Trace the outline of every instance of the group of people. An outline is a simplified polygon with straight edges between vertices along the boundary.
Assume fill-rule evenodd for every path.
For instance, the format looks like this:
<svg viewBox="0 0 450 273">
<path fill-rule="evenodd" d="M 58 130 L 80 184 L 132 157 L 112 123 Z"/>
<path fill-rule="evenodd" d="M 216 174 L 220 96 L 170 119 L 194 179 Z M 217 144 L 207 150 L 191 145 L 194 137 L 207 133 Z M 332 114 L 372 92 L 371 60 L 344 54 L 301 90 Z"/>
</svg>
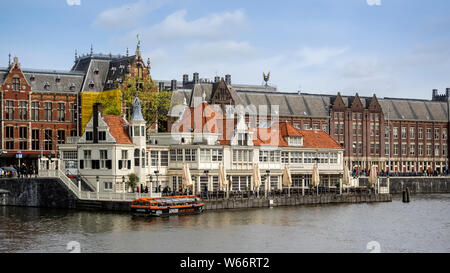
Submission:
<svg viewBox="0 0 450 273">
<path fill-rule="evenodd" d="M 33 165 L 29 165 L 28 167 L 25 163 L 22 163 L 20 166 L 14 165 L 5 170 L 4 171 L 2 174 L 4 177 L 13 177 L 17 176 L 18 178 L 25 177 L 32 177 L 35 173 L 35 171 Z"/>
</svg>

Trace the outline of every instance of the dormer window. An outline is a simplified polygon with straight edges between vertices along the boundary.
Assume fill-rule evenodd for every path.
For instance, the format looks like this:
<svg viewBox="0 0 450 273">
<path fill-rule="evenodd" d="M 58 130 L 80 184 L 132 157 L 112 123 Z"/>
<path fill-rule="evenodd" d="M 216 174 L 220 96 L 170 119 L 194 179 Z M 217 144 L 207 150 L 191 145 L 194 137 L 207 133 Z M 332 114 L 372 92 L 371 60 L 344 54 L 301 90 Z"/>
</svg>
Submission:
<svg viewBox="0 0 450 273">
<path fill-rule="evenodd" d="M 20 78 L 13 78 L 12 81 L 12 90 L 14 91 L 18 91 L 16 92 L 20 91 Z"/>
<path fill-rule="evenodd" d="M 30 81 L 33 82 L 35 81 L 35 75 L 34 74 L 30 77 Z"/>
<path fill-rule="evenodd" d="M 89 88 L 91 89 L 95 88 L 93 87 L 95 86 L 93 81 L 92 80 L 89 84 Z"/>
<path fill-rule="evenodd" d="M 247 145 L 248 135 L 249 134 L 243 133 L 239 133 L 238 136 L 238 145 L 241 146 L 245 146 Z"/>
<path fill-rule="evenodd" d="M 288 142 L 290 146 L 302 146 L 302 137 L 294 136 L 296 137 L 288 137 Z"/>
<path fill-rule="evenodd" d="M 99 75 L 99 70 L 97 67 L 94 71 L 95 76 L 96 75 Z"/>
<path fill-rule="evenodd" d="M 60 77 L 58 75 L 55 80 L 56 83 L 60 83 L 61 81 Z"/>
<path fill-rule="evenodd" d="M 49 82 L 45 82 L 44 84 L 44 88 L 45 90 L 49 90 L 50 89 L 50 85 Z"/>
<path fill-rule="evenodd" d="M 69 86 L 69 90 L 71 91 L 75 91 L 75 87 L 76 87 L 74 83 L 73 83 Z"/>
</svg>

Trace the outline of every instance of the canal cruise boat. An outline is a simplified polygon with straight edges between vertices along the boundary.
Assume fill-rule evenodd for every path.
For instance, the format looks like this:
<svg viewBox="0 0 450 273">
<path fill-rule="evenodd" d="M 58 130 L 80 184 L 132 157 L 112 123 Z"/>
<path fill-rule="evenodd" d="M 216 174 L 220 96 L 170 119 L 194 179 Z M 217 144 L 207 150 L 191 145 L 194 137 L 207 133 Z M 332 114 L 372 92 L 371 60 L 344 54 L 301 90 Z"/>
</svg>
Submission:
<svg viewBox="0 0 450 273">
<path fill-rule="evenodd" d="M 194 214 L 198 214 L 204 211 L 204 203 L 201 203 L 199 197 L 195 195 L 189 195 L 185 196 L 176 196 L 162 197 L 142 198 L 135 200 L 131 202 L 131 211 L 133 215 L 140 216 L 160 216 L 179 215 Z"/>
</svg>

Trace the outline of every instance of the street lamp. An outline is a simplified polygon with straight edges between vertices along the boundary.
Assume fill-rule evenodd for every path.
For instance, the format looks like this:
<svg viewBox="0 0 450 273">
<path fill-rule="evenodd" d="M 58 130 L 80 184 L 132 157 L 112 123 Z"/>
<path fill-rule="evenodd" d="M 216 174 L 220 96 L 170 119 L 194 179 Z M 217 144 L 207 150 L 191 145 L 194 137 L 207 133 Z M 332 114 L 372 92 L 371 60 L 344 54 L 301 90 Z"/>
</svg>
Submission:
<svg viewBox="0 0 450 273">
<path fill-rule="evenodd" d="M 155 170 L 154 173 L 156 176 L 156 193 L 160 192 L 159 191 L 159 178 L 158 180 L 159 174 L 159 170 Z"/>
<path fill-rule="evenodd" d="M 208 199 L 208 195 L 209 179 L 209 170 L 204 170 L 204 173 L 207 177 L 207 183 L 205 189 L 206 194 L 206 198 Z"/>
<path fill-rule="evenodd" d="M 97 186 L 97 192 L 99 192 L 99 177 L 97 174 L 96 178 Z"/>
<path fill-rule="evenodd" d="M 123 187 L 123 188 L 125 192 L 125 187 L 126 189 L 125 184 L 125 176 L 122 176 L 122 181 L 123 185 L 122 183 Z"/>
<path fill-rule="evenodd" d="M 267 197 L 267 193 L 269 188 L 270 178 L 270 170 L 266 170 L 266 174 L 265 177 L 266 175 L 265 191 L 265 197 Z"/>
</svg>

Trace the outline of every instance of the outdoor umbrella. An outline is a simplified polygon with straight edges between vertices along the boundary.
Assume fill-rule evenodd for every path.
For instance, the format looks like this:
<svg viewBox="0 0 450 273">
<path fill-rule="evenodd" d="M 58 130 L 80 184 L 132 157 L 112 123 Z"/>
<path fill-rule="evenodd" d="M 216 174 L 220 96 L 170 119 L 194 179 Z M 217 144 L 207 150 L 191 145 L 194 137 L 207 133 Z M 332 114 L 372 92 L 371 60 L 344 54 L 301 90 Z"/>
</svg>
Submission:
<svg viewBox="0 0 450 273">
<path fill-rule="evenodd" d="M 290 197 L 290 188 L 292 185 L 292 181 L 291 174 L 287 165 L 286 164 L 284 169 L 283 176 L 283 186 L 288 187 L 289 192 L 288 193 Z"/>
<path fill-rule="evenodd" d="M 183 189 L 193 186 L 192 178 L 190 172 L 188 165 L 189 164 L 184 164 L 183 167 L 183 172 L 182 181 Z"/>
<path fill-rule="evenodd" d="M 261 181 L 261 177 L 259 169 L 258 164 L 254 164 L 253 167 L 253 179 L 254 177 L 253 189 L 254 191 L 258 190 L 262 183 Z"/>
<path fill-rule="evenodd" d="M 318 192 L 318 187 L 320 183 L 320 177 L 318 168 L 317 164 L 314 164 L 313 167 L 312 177 L 311 184 L 313 187 L 317 187 L 317 194 Z"/>
<path fill-rule="evenodd" d="M 350 185 L 351 183 L 350 184 L 351 177 L 350 172 L 347 167 L 347 164 L 345 164 L 343 172 L 343 176 L 342 183 L 344 185 Z"/>
<path fill-rule="evenodd" d="M 227 182 L 226 172 L 223 164 L 220 164 L 219 167 L 219 178 L 218 176 L 219 182 L 219 188 L 222 190 L 226 190 L 228 193 L 228 180 Z"/>
<path fill-rule="evenodd" d="M 371 186 L 375 186 L 377 182 L 377 169 L 375 165 L 372 165 L 370 173 L 369 179 L 368 179 L 370 187 Z"/>
</svg>

